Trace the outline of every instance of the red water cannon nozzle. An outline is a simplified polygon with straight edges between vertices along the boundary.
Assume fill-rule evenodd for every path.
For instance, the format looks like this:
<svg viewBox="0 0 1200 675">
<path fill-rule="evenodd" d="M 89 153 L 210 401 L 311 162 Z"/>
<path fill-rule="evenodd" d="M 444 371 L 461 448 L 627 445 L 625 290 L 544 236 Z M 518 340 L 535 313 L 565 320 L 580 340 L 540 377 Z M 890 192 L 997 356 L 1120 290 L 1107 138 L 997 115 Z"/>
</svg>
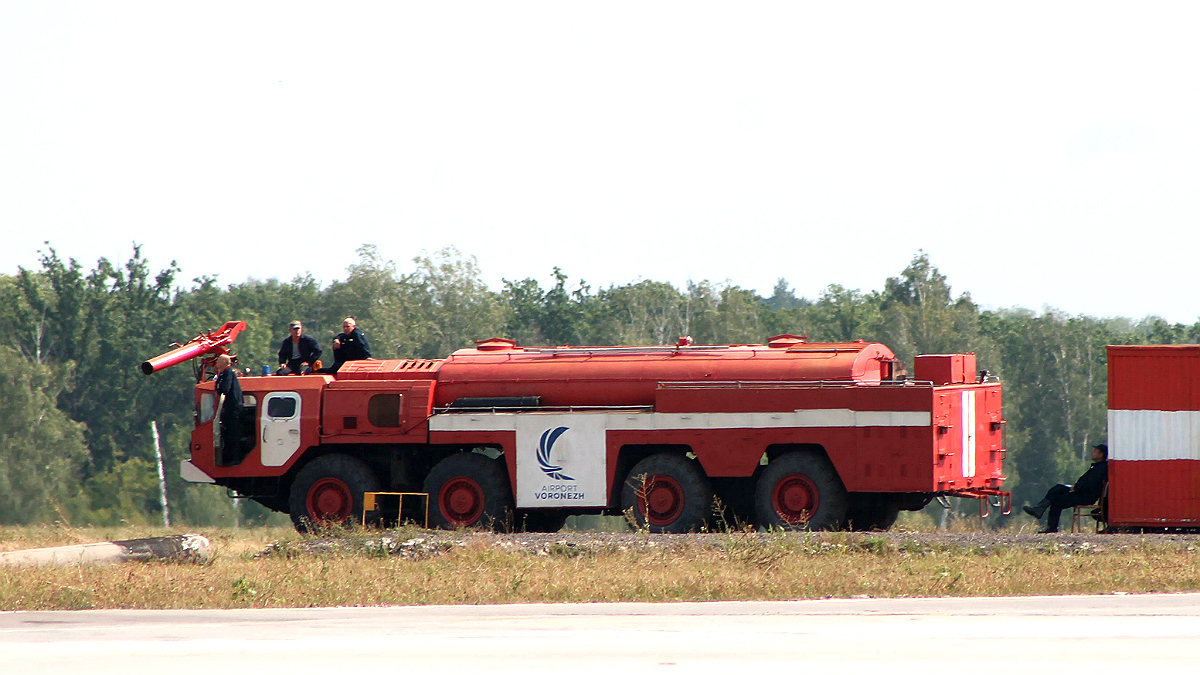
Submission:
<svg viewBox="0 0 1200 675">
<path fill-rule="evenodd" d="M 148 375 L 166 368 L 200 356 L 205 356 L 197 370 L 197 381 L 202 381 L 205 373 L 218 356 L 229 353 L 229 347 L 234 341 L 239 333 L 246 329 L 246 324 L 241 321 L 229 321 L 216 331 L 202 333 L 184 344 L 174 343 L 175 349 L 140 363 L 140 369 L 143 374 Z"/>
</svg>

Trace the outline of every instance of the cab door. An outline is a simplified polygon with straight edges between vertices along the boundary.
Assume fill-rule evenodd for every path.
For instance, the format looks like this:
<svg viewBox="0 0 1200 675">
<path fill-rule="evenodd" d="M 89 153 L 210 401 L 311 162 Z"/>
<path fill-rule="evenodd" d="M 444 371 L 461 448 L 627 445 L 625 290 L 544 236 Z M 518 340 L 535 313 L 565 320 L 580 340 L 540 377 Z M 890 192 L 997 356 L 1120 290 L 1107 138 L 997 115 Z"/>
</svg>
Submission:
<svg viewBox="0 0 1200 675">
<path fill-rule="evenodd" d="M 295 392 L 273 392 L 265 395 L 260 407 L 262 412 L 260 425 L 261 457 L 263 466 L 282 466 L 299 450 L 301 438 L 300 424 L 301 406 L 301 396 Z"/>
</svg>

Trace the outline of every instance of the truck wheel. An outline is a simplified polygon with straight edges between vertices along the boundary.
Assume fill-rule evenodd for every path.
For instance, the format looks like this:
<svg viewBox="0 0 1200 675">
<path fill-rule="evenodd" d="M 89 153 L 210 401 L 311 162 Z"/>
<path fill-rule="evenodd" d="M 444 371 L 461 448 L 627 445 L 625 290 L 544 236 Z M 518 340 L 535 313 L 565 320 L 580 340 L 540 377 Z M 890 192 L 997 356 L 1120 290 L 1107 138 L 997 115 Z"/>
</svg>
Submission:
<svg viewBox="0 0 1200 675">
<path fill-rule="evenodd" d="M 698 463 L 677 454 L 659 453 L 645 458 L 638 462 L 628 474 L 622 492 L 622 511 L 632 514 L 637 527 L 660 533 L 685 533 L 699 530 L 706 524 L 713 502 L 713 489 Z"/>
<path fill-rule="evenodd" d="M 526 532 L 537 533 L 552 533 L 560 531 L 568 518 L 568 514 L 556 509 L 532 509 L 518 513 L 517 522 L 518 529 Z"/>
<path fill-rule="evenodd" d="M 424 481 L 424 490 L 430 495 L 429 522 L 431 527 L 450 529 L 483 525 L 495 529 L 506 529 L 514 509 L 507 473 L 501 459 L 491 459 L 479 453 L 461 452 L 447 457 L 434 466 Z"/>
<path fill-rule="evenodd" d="M 824 457 L 808 452 L 794 452 L 775 457 L 761 473 L 755 491 L 755 501 L 758 524 L 763 527 L 788 530 L 811 529 L 833 529 L 842 525 L 847 511 L 847 493 L 833 466 Z"/>
<path fill-rule="evenodd" d="M 361 515 L 364 492 L 381 490 L 378 476 L 362 461 L 344 454 L 331 454 L 317 458 L 300 470 L 292 484 L 289 495 L 290 514 L 296 529 L 301 532 L 310 531 L 316 527 L 348 524 L 356 515 Z"/>
<path fill-rule="evenodd" d="M 849 496 L 845 527 L 853 531 L 880 531 L 889 529 L 897 520 L 900 509 L 899 503 L 888 494 L 853 494 Z"/>
</svg>

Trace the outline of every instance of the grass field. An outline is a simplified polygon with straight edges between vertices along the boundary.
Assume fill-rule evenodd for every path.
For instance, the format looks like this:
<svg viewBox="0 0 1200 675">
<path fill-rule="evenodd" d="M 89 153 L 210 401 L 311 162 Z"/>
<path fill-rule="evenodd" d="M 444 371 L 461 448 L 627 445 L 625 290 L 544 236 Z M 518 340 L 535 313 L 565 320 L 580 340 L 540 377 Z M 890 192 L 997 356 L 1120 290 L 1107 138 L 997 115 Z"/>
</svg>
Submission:
<svg viewBox="0 0 1200 675">
<path fill-rule="evenodd" d="M 987 532 L 795 533 L 786 534 L 741 532 L 699 535 L 595 534 L 506 535 L 402 529 L 382 541 L 377 531 L 337 531 L 336 538 L 304 537 L 286 528 L 198 530 L 212 542 L 213 557 L 205 564 L 150 562 L 44 568 L 0 567 L 0 610 L 119 608 L 202 608 L 556 602 L 767 600 L 832 597 L 967 596 L 1200 591 L 1200 535 L 1037 535 Z M 0 529 L 0 551 L 184 533 L 159 528 L 77 529 L 49 526 Z"/>
</svg>

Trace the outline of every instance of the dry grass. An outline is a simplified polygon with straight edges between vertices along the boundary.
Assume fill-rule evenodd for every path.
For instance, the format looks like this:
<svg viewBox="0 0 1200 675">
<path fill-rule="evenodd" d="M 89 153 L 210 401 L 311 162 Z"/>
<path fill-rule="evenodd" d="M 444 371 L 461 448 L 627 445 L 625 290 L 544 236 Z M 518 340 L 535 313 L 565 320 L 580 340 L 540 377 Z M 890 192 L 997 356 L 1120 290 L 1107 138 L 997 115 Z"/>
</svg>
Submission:
<svg viewBox="0 0 1200 675">
<path fill-rule="evenodd" d="M 787 535 L 736 533 L 677 538 L 624 535 L 582 545 L 546 534 L 537 546 L 521 546 L 509 537 L 404 530 L 398 540 L 414 537 L 437 544 L 381 549 L 376 533 L 344 532 L 333 548 L 283 529 L 207 531 L 215 556 L 206 566 L 163 562 L 33 569 L 0 567 L 0 610 L 111 608 L 199 608 L 550 602 L 695 601 L 848 597 L 955 596 L 1200 591 L 1200 538 L 1127 537 L 1118 545 L 1098 547 L 1081 539 L 1036 539 L 1034 544 L 960 542 L 898 535 L 800 534 Z M 161 529 L 78 530 L 47 528 L 0 528 L 0 551 L 169 534 Z M 260 553 L 274 543 L 270 555 Z"/>
</svg>

